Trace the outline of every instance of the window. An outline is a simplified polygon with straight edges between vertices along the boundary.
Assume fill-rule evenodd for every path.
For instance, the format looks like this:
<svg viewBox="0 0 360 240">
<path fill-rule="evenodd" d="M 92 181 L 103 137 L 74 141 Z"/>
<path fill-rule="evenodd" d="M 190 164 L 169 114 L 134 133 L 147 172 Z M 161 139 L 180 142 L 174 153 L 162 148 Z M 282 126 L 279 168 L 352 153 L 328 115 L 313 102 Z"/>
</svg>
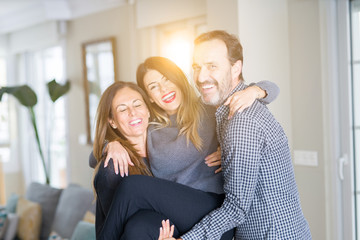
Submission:
<svg viewBox="0 0 360 240">
<path fill-rule="evenodd" d="M 22 73 L 22 81 L 29 85 L 37 94 L 38 101 L 34 108 L 40 140 L 46 164 L 49 171 L 51 185 L 57 187 L 65 187 L 67 183 L 66 178 L 67 140 L 66 142 L 67 134 L 65 103 L 64 97 L 58 99 L 54 104 L 49 96 L 46 84 L 53 79 L 62 85 L 65 81 L 63 74 L 64 70 L 63 63 L 63 55 L 61 47 L 57 46 L 35 52 L 20 54 L 18 61 L 19 67 Z M 41 160 L 35 138 L 25 138 L 21 143 L 24 154 L 29 161 L 23 163 L 25 181 L 28 183 L 32 181 L 45 182 L 45 176 Z M 33 133 L 33 129 L 27 116 L 23 116 L 27 119 L 21 120 L 22 130 L 23 133 L 27 128 Z"/>
<path fill-rule="evenodd" d="M 356 170 L 355 177 L 356 182 L 355 185 L 355 201 L 357 211 L 356 212 L 357 232 L 356 230 L 357 239 L 360 239 L 360 176 L 360 113 L 360 0 L 355 0 L 357 1 L 352 1 L 351 10 L 352 8 L 351 18 L 352 30 L 351 28 L 352 38 L 352 74 L 353 112 L 353 127 L 354 149 L 354 157 Z"/>
<path fill-rule="evenodd" d="M 170 59 L 182 69 L 190 81 L 192 76 L 191 73 L 193 45 L 194 40 L 198 35 L 207 30 L 207 26 L 205 23 L 205 19 L 200 17 L 179 22 L 170 24 L 163 25 L 158 28 L 159 32 L 159 47 L 160 51 L 158 55 L 166 57 Z"/>
<path fill-rule="evenodd" d="M 163 40 L 165 44 L 163 45 L 161 54 L 160 55 L 168 58 L 175 62 L 189 77 L 189 73 L 191 66 L 191 58 L 192 46 L 193 34 L 189 33 L 188 29 L 180 29 L 176 31 L 167 31 L 163 36 Z"/>
<path fill-rule="evenodd" d="M 10 142 L 9 119 L 9 110 L 7 100 L 7 96 L 3 96 L 2 100 L 0 103 L 0 204 L 5 204 L 5 195 L 6 197 L 5 190 L 4 181 L 3 162 L 9 162 L 10 146 Z M 0 58 L 0 87 L 6 85 L 6 63 L 4 59 Z"/>
<path fill-rule="evenodd" d="M 10 138 L 9 117 L 9 107 L 6 94 L 4 94 L 3 97 L 2 101 L 0 103 L 0 162 L 5 162 L 9 161 L 10 148 Z M 0 59 L 0 86 L 6 86 L 6 64 L 5 59 L 1 58 Z"/>
</svg>

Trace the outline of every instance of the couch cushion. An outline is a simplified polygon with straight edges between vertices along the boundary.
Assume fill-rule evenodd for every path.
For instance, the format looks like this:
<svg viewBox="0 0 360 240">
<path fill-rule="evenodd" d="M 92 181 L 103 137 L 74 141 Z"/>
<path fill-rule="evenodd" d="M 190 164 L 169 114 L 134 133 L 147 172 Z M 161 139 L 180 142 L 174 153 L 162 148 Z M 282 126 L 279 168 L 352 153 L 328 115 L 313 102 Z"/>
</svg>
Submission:
<svg viewBox="0 0 360 240">
<path fill-rule="evenodd" d="M 20 239 L 25 240 L 35 240 L 39 239 L 40 234 L 41 220 L 41 208 L 40 204 L 33 202 L 30 201 L 21 197 L 20 197 L 18 201 L 16 213 L 19 217 L 19 221 L 17 230 L 17 234 Z"/>
<path fill-rule="evenodd" d="M 92 203 L 94 198 L 92 191 L 75 184 L 71 184 L 65 189 L 64 189 L 60 197 L 58 205 L 56 211 L 53 225 L 52 230 L 56 232 L 61 236 L 65 238 L 69 238 L 71 237 L 78 222 L 83 219 L 86 212 L 90 209 L 95 209 Z"/>
<path fill-rule="evenodd" d="M 61 236 L 54 231 L 52 231 L 49 236 L 48 240 L 64 240 Z"/>
<path fill-rule="evenodd" d="M 7 227 L 7 223 L 8 219 L 7 219 L 8 214 L 5 208 L 0 208 L 0 239 L 3 239 L 3 237 L 5 234 Z"/>
<path fill-rule="evenodd" d="M 77 225 L 71 238 L 71 240 L 96 240 L 95 227 L 95 225 L 91 223 L 83 221 L 80 221 Z"/>
<path fill-rule="evenodd" d="M 19 196 L 17 194 L 13 193 L 12 193 L 7 201 L 6 205 L 6 209 L 8 213 L 16 213 L 16 208 Z"/>
<path fill-rule="evenodd" d="M 96 218 L 94 213 L 90 211 L 87 211 L 84 216 L 83 219 L 83 221 L 95 224 L 95 218 Z"/>
<path fill-rule="evenodd" d="M 19 216 L 17 214 L 13 213 L 8 213 L 8 214 L 7 218 L 8 222 L 4 238 L 2 239 L 5 240 L 11 240 L 15 239 L 16 232 L 18 224 L 19 218 Z"/>
<path fill-rule="evenodd" d="M 32 182 L 28 188 L 26 194 L 26 199 L 40 204 L 42 211 L 42 221 L 40 235 L 40 240 L 47 240 L 50 233 L 54 218 L 56 209 L 62 190 L 60 189 L 54 188 L 48 185 L 41 184 L 36 182 Z"/>
</svg>

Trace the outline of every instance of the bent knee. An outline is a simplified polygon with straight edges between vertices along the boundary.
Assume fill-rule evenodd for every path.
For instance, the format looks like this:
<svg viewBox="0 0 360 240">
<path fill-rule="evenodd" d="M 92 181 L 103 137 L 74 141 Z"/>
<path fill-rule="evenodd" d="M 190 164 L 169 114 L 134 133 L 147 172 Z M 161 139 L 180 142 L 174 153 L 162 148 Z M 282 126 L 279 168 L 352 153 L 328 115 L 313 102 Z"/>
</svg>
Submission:
<svg viewBox="0 0 360 240">
<path fill-rule="evenodd" d="M 142 188 L 147 185 L 147 176 L 137 175 L 130 175 L 132 176 L 125 177 L 123 178 L 118 187 L 118 192 L 123 195 L 133 194 L 140 193 Z"/>
<path fill-rule="evenodd" d="M 141 210 L 132 216 L 127 222 L 124 228 L 124 232 L 121 240 L 134 239 L 158 239 L 159 233 L 159 229 L 161 226 L 161 221 L 166 219 L 166 217 L 156 212 L 149 210 Z"/>
<path fill-rule="evenodd" d="M 110 161 L 108 166 L 104 168 L 103 164 L 102 162 L 97 173 L 94 179 L 94 186 L 103 187 L 107 187 L 112 189 L 116 189 L 118 185 L 123 178 L 119 175 L 121 174 L 116 174 L 113 165 Z"/>
</svg>

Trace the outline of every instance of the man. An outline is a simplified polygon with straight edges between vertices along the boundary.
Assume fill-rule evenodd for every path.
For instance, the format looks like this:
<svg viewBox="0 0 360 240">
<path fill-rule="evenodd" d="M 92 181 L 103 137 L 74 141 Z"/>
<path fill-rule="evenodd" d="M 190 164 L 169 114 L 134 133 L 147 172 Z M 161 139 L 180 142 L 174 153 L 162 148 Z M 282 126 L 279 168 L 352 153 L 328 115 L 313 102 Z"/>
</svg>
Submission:
<svg viewBox="0 0 360 240">
<path fill-rule="evenodd" d="M 189 232 L 182 236 L 182 240 L 195 239 L 220 239 L 221 235 L 228 230 L 236 227 L 236 239 L 311 239 L 310 229 L 301 209 L 287 138 L 282 128 L 263 103 L 257 101 L 249 108 L 240 113 L 235 114 L 232 118 L 228 119 L 229 108 L 223 104 L 234 92 L 246 88 L 242 75 L 242 65 L 243 61 L 242 46 L 236 37 L 223 31 L 212 31 L 201 35 L 195 41 L 194 57 L 193 58 L 194 80 L 201 94 L 203 101 L 207 104 L 217 106 L 216 118 L 217 124 L 217 132 L 222 151 L 222 166 L 225 181 L 224 188 L 226 196 L 222 206 L 208 214 Z"/>
</svg>

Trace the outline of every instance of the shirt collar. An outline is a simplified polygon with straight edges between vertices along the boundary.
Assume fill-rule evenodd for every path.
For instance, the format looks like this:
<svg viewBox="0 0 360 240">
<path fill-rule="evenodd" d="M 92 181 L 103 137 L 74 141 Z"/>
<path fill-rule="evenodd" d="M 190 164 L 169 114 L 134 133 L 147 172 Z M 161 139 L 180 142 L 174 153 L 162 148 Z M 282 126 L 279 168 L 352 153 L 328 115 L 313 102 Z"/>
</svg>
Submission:
<svg viewBox="0 0 360 240">
<path fill-rule="evenodd" d="M 239 82 L 238 84 L 230 93 L 221 104 L 217 109 L 216 114 L 220 113 L 227 109 L 229 107 L 225 105 L 224 104 L 228 98 L 234 94 L 236 92 L 242 90 L 246 88 L 246 86 L 243 82 L 243 81 Z"/>
</svg>

